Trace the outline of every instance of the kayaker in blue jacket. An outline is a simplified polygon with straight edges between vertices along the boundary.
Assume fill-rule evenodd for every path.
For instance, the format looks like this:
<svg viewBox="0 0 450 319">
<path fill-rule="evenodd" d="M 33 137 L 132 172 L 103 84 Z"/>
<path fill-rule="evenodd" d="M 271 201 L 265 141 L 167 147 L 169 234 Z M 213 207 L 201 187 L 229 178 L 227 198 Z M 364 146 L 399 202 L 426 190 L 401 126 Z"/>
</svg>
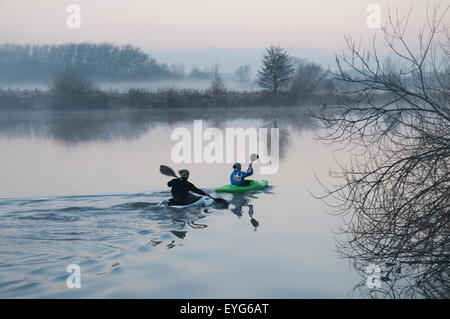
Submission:
<svg viewBox="0 0 450 319">
<path fill-rule="evenodd" d="M 247 185 L 245 179 L 247 177 L 253 175 L 253 172 L 252 163 L 250 163 L 248 168 L 246 172 L 241 171 L 241 164 L 236 162 L 233 166 L 233 171 L 230 176 L 230 180 L 232 185 L 241 186 L 245 186 Z"/>
</svg>

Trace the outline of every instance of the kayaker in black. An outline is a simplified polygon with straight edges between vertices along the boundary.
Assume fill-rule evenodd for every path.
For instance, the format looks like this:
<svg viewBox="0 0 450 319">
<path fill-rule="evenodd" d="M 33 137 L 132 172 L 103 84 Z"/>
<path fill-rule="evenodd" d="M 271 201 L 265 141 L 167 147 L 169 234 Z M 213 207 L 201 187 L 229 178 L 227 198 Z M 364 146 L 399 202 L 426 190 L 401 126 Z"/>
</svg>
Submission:
<svg viewBox="0 0 450 319">
<path fill-rule="evenodd" d="M 167 185 L 172 188 L 171 191 L 173 198 L 169 200 L 169 205 L 187 205 L 195 202 L 200 198 L 197 196 L 195 196 L 189 193 L 190 191 L 197 194 L 205 196 L 210 196 L 209 194 L 196 187 L 191 183 L 187 181 L 189 175 L 189 171 L 185 169 L 179 171 L 180 178 L 176 178 L 169 181 Z"/>
</svg>

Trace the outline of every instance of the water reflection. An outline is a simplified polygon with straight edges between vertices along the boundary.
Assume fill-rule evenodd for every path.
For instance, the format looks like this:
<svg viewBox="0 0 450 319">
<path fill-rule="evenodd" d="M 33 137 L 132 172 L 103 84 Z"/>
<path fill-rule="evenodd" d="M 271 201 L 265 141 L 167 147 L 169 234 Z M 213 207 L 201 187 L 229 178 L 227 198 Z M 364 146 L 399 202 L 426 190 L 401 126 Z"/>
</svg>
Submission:
<svg viewBox="0 0 450 319">
<path fill-rule="evenodd" d="M 231 212 L 237 216 L 240 219 L 243 215 L 243 211 L 244 207 L 246 207 L 248 216 L 249 216 L 251 225 L 253 226 L 255 231 L 256 231 L 259 225 L 259 222 L 253 217 L 254 211 L 253 205 L 252 205 L 247 197 L 243 195 L 236 195 L 234 193 L 230 202 L 232 206 L 232 208 L 230 208 Z M 251 196 L 253 195 L 248 195 Z"/>
<path fill-rule="evenodd" d="M 298 131 L 315 128 L 315 120 L 309 117 L 306 109 L 275 109 L 267 108 L 199 109 L 185 109 L 144 111 L 140 110 L 132 111 L 117 110 L 113 111 L 74 111 L 52 112 L 0 112 L 0 136 L 11 137 L 40 137 L 51 138 L 67 144 L 74 144 L 94 141 L 133 140 L 137 139 L 154 127 L 162 124 L 171 126 L 190 125 L 194 120 L 201 119 L 207 122 L 210 127 L 224 128 L 230 126 L 236 126 L 229 122 L 256 120 L 258 127 L 280 128 L 280 153 L 283 154 L 289 143 L 289 129 Z"/>
<path fill-rule="evenodd" d="M 436 231 L 427 232 L 423 224 L 411 223 L 400 231 L 393 230 L 393 226 L 378 220 L 376 225 L 363 229 L 349 229 L 344 232 L 346 239 L 339 241 L 338 251 L 352 262 L 354 268 L 363 278 L 354 288 L 353 292 L 357 297 L 380 298 L 442 298 L 446 299 L 450 298 L 450 260 L 446 252 L 449 243 L 445 239 L 447 230 L 443 229 L 444 233 L 440 234 Z M 374 274 L 366 268 L 371 264 L 379 266 L 381 271 L 376 275 L 379 286 L 371 285 L 368 278 Z M 370 216 L 365 217 L 371 220 Z"/>
<path fill-rule="evenodd" d="M 227 297 L 231 292 L 239 297 L 343 297 L 356 281 L 346 264 L 334 264 L 335 252 L 330 248 L 332 239 L 329 230 L 338 222 L 323 214 L 326 208 L 309 196 L 307 188 L 314 183 L 312 169 L 329 169 L 329 151 L 313 141 L 311 132 L 316 126 L 303 109 L 263 108 L 226 108 L 159 111 L 64 112 L 4 113 L 0 113 L 0 142 L 9 155 L 1 161 L 3 183 L 0 196 L 22 198 L 0 200 L 0 284 L 0 296 L 56 296 L 49 287 L 64 294 L 65 268 L 69 262 L 79 263 L 85 275 L 99 278 L 84 281 L 98 286 L 82 289 L 83 297 L 123 296 L 182 297 Z M 161 192 L 167 180 L 157 172 L 159 165 L 170 162 L 170 133 L 175 127 L 192 125 L 195 119 L 203 119 L 208 127 L 280 127 L 280 152 L 283 165 L 277 174 L 269 177 L 270 184 L 278 186 L 274 196 L 270 190 L 242 195 L 220 194 L 231 202 L 230 210 L 219 210 L 215 207 L 199 210 L 181 210 L 155 207 L 156 203 L 171 196 L 169 191 Z M 195 177 L 195 184 L 210 191 L 228 183 L 229 164 L 189 164 L 188 168 Z M 342 273 L 340 285 L 329 287 L 337 272 Z M 54 195 L 43 199 L 27 199 L 28 194 Z M 61 194 L 92 194 L 88 196 L 54 197 Z M 308 209 L 298 215 L 299 202 Z M 283 249 L 290 241 L 296 249 Z M 106 197 L 97 194 L 110 193 L 120 194 Z M 34 291 L 26 288 L 29 283 L 35 285 Z M 235 262 L 237 255 L 241 259 L 238 267 Z M 271 277 L 270 283 L 259 279 Z M 108 284 L 114 294 L 108 295 Z M 244 237 L 247 245 L 239 245 Z M 235 280 L 238 271 L 240 280 Z"/>
<path fill-rule="evenodd" d="M 149 253 L 149 247 L 156 249 L 172 249 L 183 246 L 189 232 L 202 230 L 208 227 L 208 217 L 222 210 L 218 207 L 179 209 L 157 206 L 158 202 L 170 196 L 168 191 L 144 194 L 73 196 L 37 199 L 16 199 L 0 200 L 0 245 L 1 255 L 0 296 L 6 297 L 15 296 L 30 296 L 39 297 L 41 293 L 47 293 L 59 285 L 61 273 L 58 269 L 64 270 L 69 259 L 81 265 L 85 277 L 94 276 L 105 276 L 124 267 L 123 257 L 130 254 Z M 233 196 L 233 213 L 242 212 L 243 207 L 247 207 L 252 225 L 256 228 L 258 223 L 253 217 L 253 207 L 244 196 Z M 29 282 L 40 286 L 39 292 L 28 290 Z M 39 274 L 35 269 L 43 269 Z"/>
</svg>

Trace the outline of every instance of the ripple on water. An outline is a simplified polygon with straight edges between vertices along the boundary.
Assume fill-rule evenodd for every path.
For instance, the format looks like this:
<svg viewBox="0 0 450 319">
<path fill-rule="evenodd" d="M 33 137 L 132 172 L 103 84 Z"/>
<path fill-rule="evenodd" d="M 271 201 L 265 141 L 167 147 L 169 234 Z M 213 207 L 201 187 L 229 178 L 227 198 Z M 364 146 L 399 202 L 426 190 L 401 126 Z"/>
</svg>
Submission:
<svg viewBox="0 0 450 319">
<path fill-rule="evenodd" d="M 59 291 L 64 294 L 66 289 L 65 282 L 68 275 L 66 269 L 69 264 L 76 263 L 82 268 L 85 277 L 116 276 L 125 272 L 124 260 L 129 255 L 147 253 L 162 249 L 172 249 L 181 245 L 190 230 L 195 229 L 195 222 L 207 216 L 201 209 L 188 211 L 156 206 L 161 200 L 168 197 L 169 191 L 150 194 L 144 194 L 104 196 L 70 196 L 53 198 L 22 200 L 1 200 L 0 227 L 0 269 L 2 269 L 0 279 L 0 296 L 9 297 L 35 297 L 53 295 Z M 73 203 L 87 203 L 91 204 L 86 206 Z"/>
<path fill-rule="evenodd" d="M 38 221 L 42 220 L 46 221 L 65 222 L 72 222 L 76 221 L 80 218 L 76 216 L 71 216 L 63 215 L 56 213 L 37 213 L 37 214 L 22 216 L 17 217 L 18 219 L 23 220 L 27 220 Z"/>
<path fill-rule="evenodd" d="M 126 203 L 113 206 L 112 209 L 127 209 L 131 210 L 142 209 L 153 206 L 155 206 L 159 203 L 143 202 L 133 202 L 131 203 Z"/>
</svg>

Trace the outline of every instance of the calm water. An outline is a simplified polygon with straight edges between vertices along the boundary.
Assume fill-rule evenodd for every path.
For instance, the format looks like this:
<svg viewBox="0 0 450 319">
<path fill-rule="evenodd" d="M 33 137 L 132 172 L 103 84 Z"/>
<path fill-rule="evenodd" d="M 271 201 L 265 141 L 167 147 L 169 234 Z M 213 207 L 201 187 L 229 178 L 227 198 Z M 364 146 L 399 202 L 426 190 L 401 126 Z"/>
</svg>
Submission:
<svg viewBox="0 0 450 319">
<path fill-rule="evenodd" d="M 345 161 L 346 154 L 337 153 L 315 139 L 318 127 L 300 110 L 262 108 L 203 110 L 139 111 L 43 113 L 29 114 L 0 114 L 0 275 L 0 298 L 28 297 L 48 297 L 113 298 L 117 297 L 160 298 L 271 298 L 344 298 L 352 296 L 352 290 L 362 279 L 351 268 L 348 260 L 341 259 L 335 249 L 333 232 L 342 221 L 339 217 L 326 214 L 329 208 L 310 194 L 322 192 L 314 174 L 325 181 L 329 170 L 336 167 L 333 156 Z M 186 168 L 191 171 L 191 182 L 209 191 L 228 183 L 231 164 L 194 164 L 174 165 L 169 154 L 175 142 L 170 140 L 170 135 L 177 126 L 191 128 L 195 119 L 202 119 L 207 127 L 280 127 L 280 169 L 276 175 L 261 175 L 256 163 L 254 179 L 269 179 L 270 186 L 267 190 L 242 196 L 219 195 L 231 201 L 230 210 L 217 208 L 180 210 L 156 207 L 157 202 L 169 198 L 168 178 L 159 174 L 159 165 L 166 164 L 176 169 Z M 81 267 L 81 289 L 68 289 L 66 285 L 66 266 L 74 263 Z"/>
</svg>

